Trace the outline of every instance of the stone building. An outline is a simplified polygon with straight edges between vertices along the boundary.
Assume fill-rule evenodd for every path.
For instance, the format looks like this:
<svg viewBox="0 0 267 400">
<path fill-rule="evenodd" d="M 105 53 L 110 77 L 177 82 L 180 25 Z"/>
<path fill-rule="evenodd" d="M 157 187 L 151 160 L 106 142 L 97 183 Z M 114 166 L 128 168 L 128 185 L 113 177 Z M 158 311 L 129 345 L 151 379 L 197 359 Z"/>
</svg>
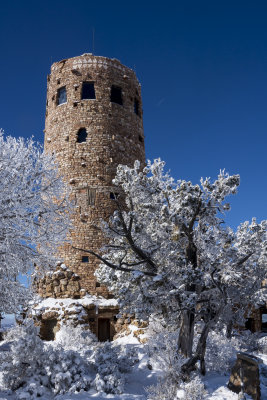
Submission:
<svg viewBox="0 0 267 400">
<path fill-rule="evenodd" d="M 37 283 L 38 293 L 44 298 L 66 299 L 71 298 L 78 300 L 84 297 L 86 293 L 93 297 L 101 296 L 107 299 L 111 296 L 106 288 L 98 283 L 94 274 L 99 262 L 94 257 L 73 248 L 90 249 L 98 253 L 104 242 L 104 238 L 97 226 L 101 219 L 106 219 L 114 212 L 116 190 L 111 184 L 119 164 L 132 165 L 137 158 L 144 165 L 145 158 L 142 110 L 141 87 L 133 70 L 121 64 L 118 60 L 87 54 L 83 55 L 54 63 L 48 76 L 45 130 L 45 151 L 54 154 L 58 163 L 60 172 L 70 186 L 75 205 L 75 213 L 72 221 L 73 225 L 70 234 L 71 243 L 63 245 L 57 254 L 71 272 L 66 273 L 59 268 L 57 274 L 62 275 L 60 279 L 49 275 Z M 89 312 L 87 319 L 95 333 L 104 340 L 112 337 L 111 321 L 115 321 L 118 308 L 114 306 L 110 307 L 106 304 L 101 313 Z M 51 322 L 47 325 L 54 326 L 56 322 Z M 41 324 L 46 320 L 42 319 Z"/>
</svg>

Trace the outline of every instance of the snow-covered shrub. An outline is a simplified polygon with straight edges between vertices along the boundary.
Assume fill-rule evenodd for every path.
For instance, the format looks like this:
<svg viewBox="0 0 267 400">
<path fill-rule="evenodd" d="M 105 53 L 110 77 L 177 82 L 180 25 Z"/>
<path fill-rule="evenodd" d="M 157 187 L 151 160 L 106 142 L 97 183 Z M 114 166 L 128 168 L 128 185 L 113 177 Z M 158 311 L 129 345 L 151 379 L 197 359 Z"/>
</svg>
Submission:
<svg viewBox="0 0 267 400">
<path fill-rule="evenodd" d="M 259 338 L 258 333 L 252 333 L 251 331 L 247 330 L 246 330 L 242 332 L 241 333 L 238 337 L 238 339 L 240 343 L 240 349 L 243 351 L 253 352 L 258 350 L 259 343 L 258 342 Z"/>
<path fill-rule="evenodd" d="M 93 379 L 95 374 L 91 365 L 77 352 L 70 350 L 66 350 L 59 345 L 46 344 L 38 337 L 38 329 L 34 326 L 33 321 L 29 320 L 24 325 L 17 327 L 11 331 L 7 339 L 13 339 L 11 346 L 11 351 L 6 353 L 5 359 L 2 365 L 2 379 L 4 387 L 15 390 L 19 399 L 35 399 L 43 395 L 48 391 L 56 394 L 60 394 L 76 392 L 82 390 L 88 390 L 91 386 L 90 384 Z"/>
<path fill-rule="evenodd" d="M 177 395 L 177 391 L 178 387 L 177 384 L 169 382 L 170 381 L 166 380 L 159 379 L 157 384 L 145 388 L 148 394 L 147 400 L 176 400 L 178 399 Z"/>
<path fill-rule="evenodd" d="M 178 338 L 179 332 L 171 332 L 168 328 L 164 328 L 159 321 L 147 330 L 149 334 L 148 346 L 150 358 L 150 362 L 152 365 L 153 369 L 157 369 L 162 371 L 162 375 L 158 380 L 157 384 L 146 388 L 148 395 L 148 400 L 175 400 L 179 398 L 176 396 L 179 385 L 182 381 L 181 376 L 181 367 L 186 360 L 178 351 Z"/>
<path fill-rule="evenodd" d="M 61 345 L 64 349 L 69 350 L 75 350 L 80 352 L 84 352 L 90 349 L 97 341 L 96 337 L 90 330 L 86 330 L 80 325 L 75 327 L 70 323 L 62 325 L 60 330 L 56 334 L 56 338 L 55 343 Z"/>
<path fill-rule="evenodd" d="M 118 366 L 119 370 L 121 373 L 125 373 L 130 372 L 132 366 L 136 364 L 139 361 L 137 349 L 133 347 L 129 346 L 125 345 L 127 346 L 116 346 L 115 349 L 117 350 L 118 356 Z"/>
<path fill-rule="evenodd" d="M 181 398 L 178 394 L 178 398 L 185 400 L 203 400 L 205 397 L 207 393 L 207 391 L 206 391 L 203 383 L 199 377 L 198 375 L 188 382 L 180 384 L 181 393 L 182 391 L 182 395 Z"/>
<path fill-rule="evenodd" d="M 44 346 L 42 341 L 38 335 L 39 330 L 34 325 L 33 320 L 26 320 L 24 325 L 18 326 L 10 330 L 6 337 L 6 341 L 12 340 L 11 351 L 5 354 L 6 358 L 2 365 L 1 369 L 3 370 L 2 378 L 4 386 L 12 390 L 16 390 L 18 388 L 38 371 L 42 370 L 42 362 L 44 351 Z"/>
<path fill-rule="evenodd" d="M 44 363 L 44 367 L 47 378 L 54 394 L 74 393 L 83 390 L 88 390 L 93 379 L 93 368 L 83 359 L 79 353 L 72 350 L 65 350 L 59 347 L 55 349 L 54 346 L 47 344 L 46 347 Z"/>
<path fill-rule="evenodd" d="M 204 400 L 207 393 L 203 383 L 199 377 L 195 376 L 193 379 L 188 382 L 183 382 L 179 384 L 179 385 L 166 379 L 167 380 L 159 379 L 158 384 L 146 388 L 148 395 L 147 400 L 177 400 L 181 399 L 186 400 Z"/>
<path fill-rule="evenodd" d="M 240 342 L 238 338 L 233 337 L 229 339 L 221 332 L 211 331 L 208 337 L 207 341 L 207 345 L 205 358 L 206 364 L 206 369 L 209 371 L 222 371 L 226 372 L 230 369 L 236 357 L 236 353 L 240 350 Z"/>
<path fill-rule="evenodd" d="M 124 377 L 121 372 L 119 367 L 120 363 L 118 355 L 118 349 L 109 342 L 105 342 L 97 347 L 93 356 L 95 364 L 97 371 L 96 377 L 93 383 L 94 386 L 97 391 L 103 391 L 107 393 L 118 394 L 122 393 L 123 391 L 125 381 Z M 125 371 L 125 360 L 123 360 L 123 368 Z"/>
<path fill-rule="evenodd" d="M 61 335 L 57 335 L 57 341 L 46 343 L 41 340 L 38 335 L 38 329 L 34 326 L 33 321 L 30 320 L 12 330 L 7 338 L 10 342 L 10 351 L 4 352 L 1 368 L 3 379 L 3 387 L 16 391 L 17 399 L 35 399 L 39 397 L 58 395 L 89 390 L 91 388 L 108 393 L 117 394 L 122 394 L 125 380 L 124 373 L 130 371 L 131 367 L 139 360 L 135 349 L 126 346 L 122 347 L 108 342 L 104 343 L 95 342 L 95 337 L 88 331 L 84 331 L 80 328 L 67 327 L 61 331 Z"/>
<path fill-rule="evenodd" d="M 161 327 L 161 331 L 160 331 L 149 337 L 148 343 L 150 356 L 150 360 L 153 366 L 153 368 L 163 370 L 163 379 L 168 381 L 177 383 L 180 382 L 181 377 L 180 374 L 182 366 L 186 360 L 178 351 L 178 338 L 179 332 L 171 332 L 166 328 Z"/>
</svg>

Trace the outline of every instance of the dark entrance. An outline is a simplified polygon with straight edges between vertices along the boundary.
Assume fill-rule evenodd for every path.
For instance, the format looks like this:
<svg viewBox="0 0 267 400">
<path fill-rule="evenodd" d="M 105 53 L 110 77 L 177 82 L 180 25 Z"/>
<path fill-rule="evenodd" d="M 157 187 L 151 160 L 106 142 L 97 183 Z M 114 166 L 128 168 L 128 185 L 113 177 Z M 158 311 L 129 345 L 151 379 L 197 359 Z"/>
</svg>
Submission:
<svg viewBox="0 0 267 400">
<path fill-rule="evenodd" d="M 51 341 L 55 339 L 55 335 L 58 330 L 57 327 L 57 321 L 56 319 L 53 319 L 49 320 L 43 320 L 40 329 L 40 336 L 42 340 Z"/>
<path fill-rule="evenodd" d="M 98 338 L 100 342 L 110 341 L 110 320 L 107 318 L 99 318 L 98 321 Z"/>
</svg>

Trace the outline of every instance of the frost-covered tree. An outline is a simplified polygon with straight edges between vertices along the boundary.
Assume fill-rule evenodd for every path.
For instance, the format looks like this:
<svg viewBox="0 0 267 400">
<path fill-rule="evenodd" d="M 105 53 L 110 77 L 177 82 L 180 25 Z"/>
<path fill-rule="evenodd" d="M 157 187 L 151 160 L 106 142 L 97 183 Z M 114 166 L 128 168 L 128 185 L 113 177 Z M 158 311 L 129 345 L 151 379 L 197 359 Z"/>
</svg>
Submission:
<svg viewBox="0 0 267 400">
<path fill-rule="evenodd" d="M 226 201 L 226 197 L 237 192 L 240 180 L 238 175 L 230 176 L 222 170 L 214 183 L 209 178 L 201 180 L 200 184 L 193 185 L 190 181 L 174 181 L 168 174 L 164 173 L 164 163 L 159 158 L 146 166 L 142 172 L 138 161 L 133 168 L 119 165 L 114 182 L 121 194 L 117 199 L 117 209 L 107 224 L 103 222 L 103 229 L 109 240 L 102 256 L 87 250 L 103 262 L 97 272 L 98 279 L 110 287 L 111 291 L 118 296 L 122 310 L 135 313 L 137 317 L 146 318 L 151 314 L 161 315 L 172 328 L 180 327 L 178 347 L 188 359 L 181 370 L 188 374 L 194 367 L 197 361 L 201 361 L 201 370 L 205 372 L 204 358 L 207 338 L 211 329 L 220 322 L 230 325 L 232 319 L 236 321 L 244 316 L 244 311 L 252 301 L 256 301 L 261 286 L 261 282 L 266 273 L 267 247 L 266 220 L 258 224 L 254 218 L 251 223 L 245 221 L 235 231 L 224 225 L 223 216 L 231 207 Z M 195 322 L 201 320 L 203 328 L 194 355 L 192 349 Z"/>
<path fill-rule="evenodd" d="M 53 158 L 43 153 L 42 149 L 31 140 L 26 141 L 21 138 L 5 137 L 2 131 L 0 131 L 0 183 L 1 187 L 0 194 L 0 312 L 11 313 L 16 312 L 19 306 L 24 302 L 28 295 L 28 291 L 17 278 L 21 275 L 28 276 L 34 265 L 41 267 L 47 267 L 53 262 L 53 256 L 58 245 L 64 241 L 69 226 L 68 213 L 70 209 L 70 204 L 66 199 L 66 189 L 59 175 Z"/>
</svg>

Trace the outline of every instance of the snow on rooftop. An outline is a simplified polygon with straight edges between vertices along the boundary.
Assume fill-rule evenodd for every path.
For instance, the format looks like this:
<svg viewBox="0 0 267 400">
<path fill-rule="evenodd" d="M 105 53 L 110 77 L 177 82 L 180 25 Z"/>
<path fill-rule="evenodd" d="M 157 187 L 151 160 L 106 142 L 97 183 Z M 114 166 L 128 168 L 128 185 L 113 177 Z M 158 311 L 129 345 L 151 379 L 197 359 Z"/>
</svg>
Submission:
<svg viewBox="0 0 267 400">
<path fill-rule="evenodd" d="M 118 306 L 118 299 L 106 299 L 102 297 L 99 297 L 91 295 L 87 295 L 80 299 L 64 298 L 50 298 L 42 299 L 38 304 L 34 306 L 34 309 L 37 310 L 52 308 L 59 308 L 64 307 L 66 308 L 78 306 L 80 305 L 86 307 L 93 305 L 99 307 L 109 307 L 113 306 L 114 307 Z"/>
</svg>

